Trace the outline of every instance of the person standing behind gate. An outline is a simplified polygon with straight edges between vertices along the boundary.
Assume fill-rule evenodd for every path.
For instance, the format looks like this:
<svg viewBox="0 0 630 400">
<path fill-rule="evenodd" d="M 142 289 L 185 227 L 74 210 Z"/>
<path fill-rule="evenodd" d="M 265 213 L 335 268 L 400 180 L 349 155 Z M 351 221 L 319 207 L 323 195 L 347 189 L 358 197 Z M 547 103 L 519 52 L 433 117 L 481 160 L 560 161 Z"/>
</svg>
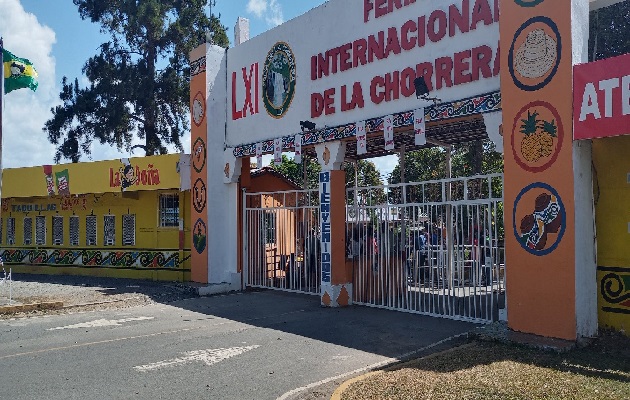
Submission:
<svg viewBox="0 0 630 400">
<path fill-rule="evenodd" d="M 424 226 L 419 226 L 419 232 L 415 240 L 415 249 L 418 262 L 419 269 L 420 275 L 420 281 L 423 282 L 426 276 L 426 271 L 428 251 L 428 235 L 426 231 Z"/>
<path fill-rule="evenodd" d="M 305 284 L 307 287 L 316 286 L 318 277 L 319 265 L 319 261 L 321 257 L 321 242 L 318 234 L 313 228 L 306 240 L 306 253 L 304 258 L 306 265 Z"/>
</svg>

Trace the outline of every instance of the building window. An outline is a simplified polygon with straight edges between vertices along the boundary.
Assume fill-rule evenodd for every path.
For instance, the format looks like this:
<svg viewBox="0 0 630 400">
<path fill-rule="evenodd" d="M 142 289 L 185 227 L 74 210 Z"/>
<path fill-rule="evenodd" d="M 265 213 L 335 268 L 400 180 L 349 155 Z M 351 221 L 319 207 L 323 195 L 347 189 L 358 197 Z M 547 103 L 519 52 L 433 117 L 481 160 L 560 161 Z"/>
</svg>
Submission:
<svg viewBox="0 0 630 400">
<path fill-rule="evenodd" d="M 63 220 L 64 220 L 63 216 L 53 216 L 52 222 L 53 238 L 53 245 L 63 245 L 64 240 L 63 229 Z"/>
<path fill-rule="evenodd" d="M 78 246 L 79 244 L 79 218 L 80 217 L 72 215 L 74 216 L 70 216 L 69 222 L 70 238 L 70 245 L 73 246 Z"/>
<path fill-rule="evenodd" d="M 122 225 L 123 233 L 123 246 L 135 246 L 135 231 L 136 227 L 135 218 L 135 214 L 128 214 L 123 216 L 123 227 Z"/>
<path fill-rule="evenodd" d="M 264 211 L 264 232 L 265 244 L 276 244 L 276 214 L 273 212 Z"/>
<path fill-rule="evenodd" d="M 115 245 L 115 216 L 111 215 L 104 215 L 104 246 L 111 246 Z"/>
<path fill-rule="evenodd" d="M 179 194 L 160 194 L 159 215 L 159 227 L 179 227 Z"/>
<path fill-rule="evenodd" d="M 46 243 L 46 217 L 44 216 L 36 216 L 36 245 L 45 245 Z"/>
<path fill-rule="evenodd" d="M 32 218 L 28 217 L 26 217 L 25 219 L 24 217 L 23 234 L 24 232 L 23 239 L 24 245 L 31 245 L 32 243 L 33 231 L 32 222 Z"/>
<path fill-rule="evenodd" d="M 91 215 L 86 217 L 86 246 L 96 246 L 97 244 L 96 234 L 97 230 L 97 223 L 96 216 Z"/>
<path fill-rule="evenodd" d="M 7 220 L 7 245 L 14 245 L 15 243 L 15 218 L 11 217 L 10 216 Z"/>
</svg>

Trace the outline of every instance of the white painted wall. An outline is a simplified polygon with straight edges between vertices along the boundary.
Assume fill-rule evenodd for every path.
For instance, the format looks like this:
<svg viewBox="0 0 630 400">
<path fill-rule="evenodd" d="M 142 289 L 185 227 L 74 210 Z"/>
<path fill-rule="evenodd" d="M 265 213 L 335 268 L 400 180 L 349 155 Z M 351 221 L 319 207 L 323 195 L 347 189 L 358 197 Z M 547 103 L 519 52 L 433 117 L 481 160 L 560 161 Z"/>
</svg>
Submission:
<svg viewBox="0 0 630 400">
<path fill-rule="evenodd" d="M 576 325 L 578 338 L 596 336 L 598 327 L 596 262 L 595 221 L 593 193 L 592 158 L 592 147 L 590 141 L 574 141 L 573 147 L 574 192 L 575 208 L 575 256 L 576 280 L 575 285 Z M 585 0 L 572 0 L 572 59 L 573 65 L 588 62 L 589 14 L 589 3 Z"/>
<path fill-rule="evenodd" d="M 233 283 L 237 267 L 237 184 L 224 184 L 223 178 L 226 111 L 226 67 L 227 57 L 225 49 L 218 46 L 210 45 L 207 52 L 207 102 L 208 136 L 207 144 L 208 160 L 208 175 L 207 179 L 208 193 L 208 253 L 209 283 Z"/>
<path fill-rule="evenodd" d="M 496 53 L 499 39 L 499 26 L 496 22 L 488 26 L 480 23 L 476 29 L 467 33 L 457 32 L 452 38 L 448 35 L 436 44 L 427 40 L 426 45 L 368 64 L 313 81 L 311 77 L 311 57 L 331 49 L 394 27 L 400 29 L 405 22 L 429 15 L 436 10 L 448 11 L 450 4 L 461 8 L 463 2 L 469 2 L 471 11 L 476 0 L 427 1 L 419 0 L 408 6 L 376 19 L 373 12 L 369 21 L 364 23 L 364 0 L 331 0 L 303 15 L 292 20 L 229 50 L 228 55 L 228 108 L 227 145 L 231 147 L 284 136 L 300 132 L 299 120 L 312 120 L 320 128 L 327 126 L 336 126 L 417 108 L 419 103 L 415 96 L 377 105 L 371 102 L 369 92 L 372 79 L 390 72 L 402 70 L 422 62 L 434 62 L 436 58 L 448 56 L 486 44 Z M 237 85 L 234 98 L 238 109 L 245 103 L 245 86 L 242 80 L 242 68 L 248 68 L 255 63 L 259 64 L 258 77 L 259 99 L 262 98 L 262 75 L 266 56 L 277 42 L 286 42 L 294 52 L 297 68 L 297 86 L 294 100 L 287 114 L 281 119 L 275 119 L 268 115 L 262 103 L 259 104 L 259 114 L 233 121 L 231 116 L 232 88 L 231 79 L 233 71 L 237 73 Z M 433 93 L 444 101 L 452 101 L 499 90 L 501 85 L 498 76 L 443 89 Z M 336 114 L 311 119 L 311 93 L 321 93 L 330 88 L 336 88 Z M 344 112 L 340 110 L 341 86 L 346 85 L 352 86 L 354 82 L 361 82 L 365 99 L 365 109 Z M 495 0 L 487 0 L 489 6 L 494 14 Z"/>
</svg>

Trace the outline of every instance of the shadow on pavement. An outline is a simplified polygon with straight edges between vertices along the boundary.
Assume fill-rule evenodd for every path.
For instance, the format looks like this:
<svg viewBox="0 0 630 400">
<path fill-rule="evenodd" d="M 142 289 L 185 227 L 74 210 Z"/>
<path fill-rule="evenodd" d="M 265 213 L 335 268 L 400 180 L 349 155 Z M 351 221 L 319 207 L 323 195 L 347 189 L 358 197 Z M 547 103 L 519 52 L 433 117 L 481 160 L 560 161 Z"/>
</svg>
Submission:
<svg viewBox="0 0 630 400">
<path fill-rule="evenodd" d="M 455 336 L 464 334 L 478 326 L 477 324 L 361 306 L 354 306 L 334 309 L 321 307 L 319 297 L 285 292 L 265 291 L 247 291 L 249 292 L 202 298 L 189 301 L 176 302 L 171 305 L 199 313 L 223 318 L 258 327 L 275 330 L 388 357 L 398 358 L 402 355 L 417 356 L 416 352 L 425 347 Z"/>
</svg>

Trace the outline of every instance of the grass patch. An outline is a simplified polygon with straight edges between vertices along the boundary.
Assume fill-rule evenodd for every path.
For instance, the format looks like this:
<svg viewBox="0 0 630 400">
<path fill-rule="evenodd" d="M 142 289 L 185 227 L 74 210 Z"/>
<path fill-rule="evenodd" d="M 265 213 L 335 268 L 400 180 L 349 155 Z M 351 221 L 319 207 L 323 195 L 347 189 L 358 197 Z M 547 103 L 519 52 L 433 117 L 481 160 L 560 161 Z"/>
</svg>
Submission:
<svg viewBox="0 0 630 400">
<path fill-rule="evenodd" d="M 517 345 L 485 342 L 476 342 L 448 351 L 389 368 L 351 385 L 342 395 L 342 400 L 372 399 L 399 399 L 484 400 L 559 399 L 592 400 L 630 399 L 630 338 L 617 334 L 605 334 L 589 346 L 563 353 L 539 350 Z"/>
</svg>

